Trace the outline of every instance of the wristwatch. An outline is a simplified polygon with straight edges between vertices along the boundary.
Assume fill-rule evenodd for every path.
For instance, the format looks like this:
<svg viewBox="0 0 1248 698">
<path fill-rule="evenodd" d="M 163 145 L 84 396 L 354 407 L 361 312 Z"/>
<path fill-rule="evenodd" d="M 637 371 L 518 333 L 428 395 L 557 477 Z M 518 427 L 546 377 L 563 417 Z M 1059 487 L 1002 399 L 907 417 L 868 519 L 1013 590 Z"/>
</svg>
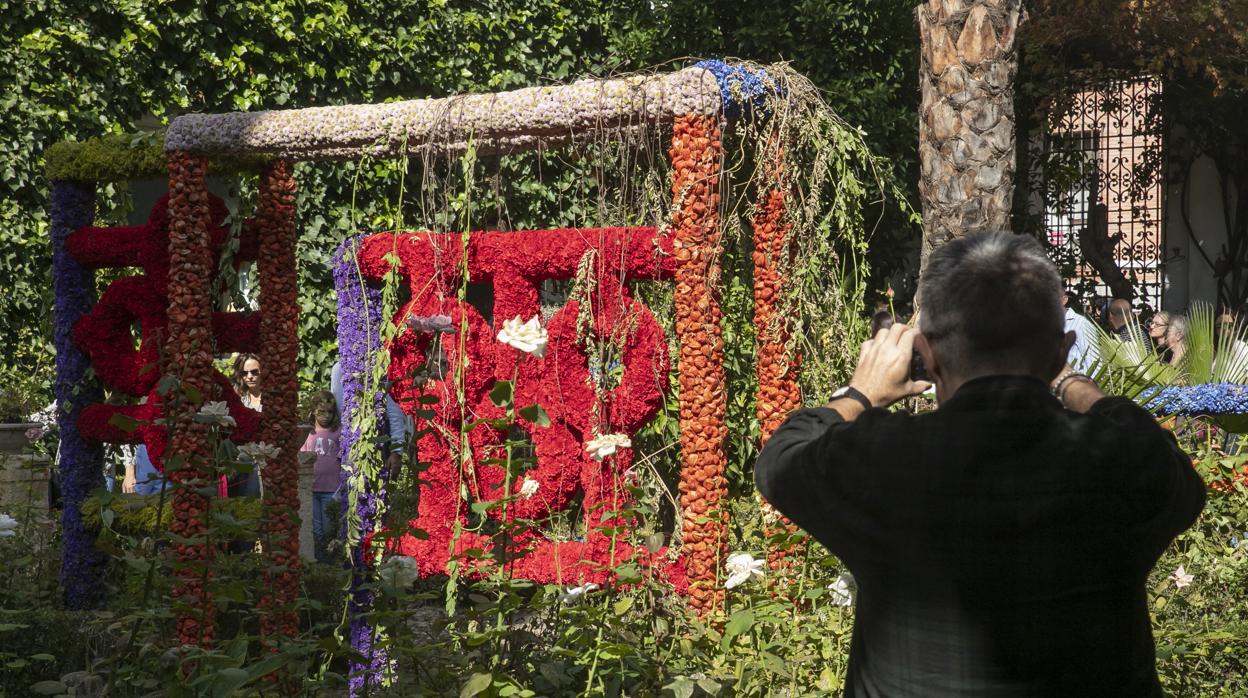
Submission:
<svg viewBox="0 0 1248 698">
<path fill-rule="evenodd" d="M 870 399 L 860 391 L 850 386 L 845 386 L 832 393 L 831 399 L 846 398 L 850 398 L 859 402 L 866 411 L 874 407 Z"/>
</svg>

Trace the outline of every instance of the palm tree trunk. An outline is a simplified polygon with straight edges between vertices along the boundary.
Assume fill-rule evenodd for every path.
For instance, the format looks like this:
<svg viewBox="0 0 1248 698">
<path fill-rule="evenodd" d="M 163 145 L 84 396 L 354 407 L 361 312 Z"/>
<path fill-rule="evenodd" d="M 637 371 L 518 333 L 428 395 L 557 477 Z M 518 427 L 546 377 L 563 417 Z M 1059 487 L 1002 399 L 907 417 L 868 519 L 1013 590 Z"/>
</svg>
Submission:
<svg viewBox="0 0 1248 698">
<path fill-rule="evenodd" d="M 1008 229 L 1013 194 L 1015 166 L 1014 82 L 1018 67 L 1015 30 L 1026 17 L 1021 0 L 930 0 L 916 9 L 921 35 L 921 100 L 919 126 L 920 181 L 919 188 L 924 220 L 924 237 L 921 254 L 922 268 L 931 252 L 949 240 L 975 232 Z"/>
</svg>

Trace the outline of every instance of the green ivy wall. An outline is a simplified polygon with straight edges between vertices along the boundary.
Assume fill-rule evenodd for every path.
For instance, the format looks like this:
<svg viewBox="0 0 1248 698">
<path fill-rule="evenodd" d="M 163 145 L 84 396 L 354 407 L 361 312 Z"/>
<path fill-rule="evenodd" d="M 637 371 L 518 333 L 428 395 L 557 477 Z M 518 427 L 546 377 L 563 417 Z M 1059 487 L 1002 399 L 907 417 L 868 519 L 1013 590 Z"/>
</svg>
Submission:
<svg viewBox="0 0 1248 698">
<path fill-rule="evenodd" d="M 734 56 L 762 61 L 788 60 L 828 92 L 827 101 L 851 123 L 862 125 L 876 151 L 896 162 L 913 162 L 917 37 L 908 0 L 809 0 L 793 3 L 620 0 L 520 0 L 347 2 L 303 0 L 193 2 L 0 0 L 0 201 L 0 341 L 0 378 L 10 390 L 44 401 L 50 374 L 50 291 L 45 148 L 59 141 L 152 128 L 183 112 L 242 110 L 366 102 L 508 89 L 587 74 L 605 74 L 692 56 Z M 394 172 L 381 164 L 357 173 L 355 166 L 303 165 L 300 170 L 303 381 L 309 387 L 326 381 L 333 354 L 333 303 L 328 254 L 351 231 L 353 219 L 371 224 L 385 220 L 383 196 L 358 197 L 353 212 L 351 195 Z M 126 211 L 125 187 L 104 187 L 102 217 L 120 222 Z M 886 219 L 877 237 L 914 240 L 914 231 L 897 219 Z M 877 275 L 895 267 L 898 245 L 878 245 Z M 536 216 L 546 209 L 540 200 L 508 205 Z"/>
</svg>

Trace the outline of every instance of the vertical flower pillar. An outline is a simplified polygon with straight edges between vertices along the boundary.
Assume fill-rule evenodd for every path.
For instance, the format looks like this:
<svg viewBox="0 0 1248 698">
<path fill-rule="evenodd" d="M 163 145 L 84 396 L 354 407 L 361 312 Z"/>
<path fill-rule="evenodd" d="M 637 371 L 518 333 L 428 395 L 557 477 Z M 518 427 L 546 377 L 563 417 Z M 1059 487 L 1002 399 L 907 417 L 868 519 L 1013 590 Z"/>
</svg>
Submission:
<svg viewBox="0 0 1248 698">
<path fill-rule="evenodd" d="M 102 401 L 102 393 L 97 383 L 85 380 L 90 360 L 72 341 L 73 326 L 95 303 L 95 281 L 93 272 L 82 267 L 65 248 L 65 241 L 74 231 L 94 222 L 94 187 L 66 180 L 52 182 L 51 201 L 51 237 L 53 254 L 54 332 L 56 363 L 55 391 L 60 439 L 60 478 L 62 497 L 63 554 L 61 572 L 61 581 L 66 607 L 73 609 L 88 608 L 100 602 L 102 587 L 100 581 L 106 556 L 94 546 L 94 537 L 83 525 L 81 505 L 91 490 L 103 485 L 103 452 L 100 445 L 83 440 L 78 430 L 78 418 L 84 406 Z"/>
<path fill-rule="evenodd" d="M 165 347 L 165 374 L 177 377 L 177 394 L 168 399 L 166 412 L 172 432 L 166 466 L 173 482 L 173 518 L 170 529 L 178 541 L 172 548 L 178 567 L 172 593 L 178 606 L 176 625 L 180 643 L 211 647 L 214 637 L 215 610 L 208 587 L 211 578 L 213 551 L 207 540 L 204 519 L 209 503 L 203 494 L 210 482 L 208 468 L 209 452 L 207 425 L 194 422 L 197 406 L 191 398 L 211 399 L 214 373 L 211 330 L 211 278 L 216 269 L 210 254 L 209 221 L 209 196 L 205 182 L 207 158 L 184 151 L 168 152 L 169 182 L 169 263 L 168 304 L 169 332 Z"/>
<path fill-rule="evenodd" d="M 354 520 L 358 528 L 358 537 L 349 542 L 350 562 L 356 572 L 353 577 L 349 610 L 349 632 L 351 647 L 369 660 L 365 663 L 352 663 L 349 669 L 351 695 L 359 695 L 366 683 L 373 688 L 381 685 L 382 671 L 387 659 L 384 650 L 373 647 L 373 628 L 363 616 L 372 606 L 373 592 L 361 587 L 365 578 L 360 572 L 368 563 L 362 543 L 376 528 L 377 500 L 385 497 L 384 481 L 369 482 L 365 475 L 364 464 L 357 462 L 357 442 L 368 437 L 358 426 L 357 414 L 371 410 L 373 424 L 382 424 L 385 417 L 383 394 L 379 391 L 368 392 L 365 388 L 365 377 L 371 375 L 375 353 L 381 350 L 380 327 L 382 320 L 382 299 L 380 290 L 366 284 L 358 266 L 357 258 L 362 238 L 356 237 L 345 241 L 334 254 L 334 274 L 338 303 L 337 342 L 342 375 L 343 395 L 340 453 L 343 465 L 341 480 L 342 536 L 346 538 Z M 356 482 L 363 483 L 356 493 L 354 511 L 351 506 L 351 492 Z"/>
<path fill-rule="evenodd" d="M 263 170 L 259 182 L 257 219 L 260 317 L 259 334 L 265 377 L 264 409 L 260 439 L 280 449 L 277 457 L 268 460 L 262 471 L 264 490 L 262 521 L 265 563 L 265 591 L 259 603 L 262 612 L 261 633 L 269 647 L 275 647 L 278 637 L 294 637 L 299 629 L 294 607 L 299 585 L 298 455 L 295 440 L 298 421 L 298 303 L 296 271 L 295 183 L 289 162 L 279 159 Z"/>
<path fill-rule="evenodd" d="M 717 571 L 727 547 L 727 513 L 721 506 L 727 495 L 725 436 L 726 399 L 720 307 L 714 291 L 719 279 L 720 230 L 718 181 L 723 150 L 717 116 L 688 114 L 675 117 L 669 154 L 673 167 L 673 246 L 676 263 L 675 306 L 679 377 L 680 439 L 683 460 L 679 486 L 684 550 L 687 554 L 690 603 L 700 613 L 707 614 L 723 604 L 723 590 L 717 584 Z"/>
<path fill-rule="evenodd" d="M 789 255 L 789 233 L 792 227 L 786 220 L 786 185 L 783 150 L 774 136 L 767 142 L 763 156 L 766 187 L 760 191 L 760 199 L 753 219 L 754 315 L 757 332 L 757 353 L 756 366 L 758 386 L 756 412 L 761 428 L 761 440 L 763 446 L 790 412 L 801 406 L 801 395 L 798 379 L 801 359 L 794 348 L 789 355 L 790 329 L 779 308 L 779 301 L 789 285 L 784 275 L 784 264 Z M 793 533 L 798 529 L 764 500 L 761 505 L 765 534 L 769 537 L 779 533 Z M 774 570 L 784 568 L 789 549 L 772 546 L 767 551 L 769 566 Z"/>
</svg>

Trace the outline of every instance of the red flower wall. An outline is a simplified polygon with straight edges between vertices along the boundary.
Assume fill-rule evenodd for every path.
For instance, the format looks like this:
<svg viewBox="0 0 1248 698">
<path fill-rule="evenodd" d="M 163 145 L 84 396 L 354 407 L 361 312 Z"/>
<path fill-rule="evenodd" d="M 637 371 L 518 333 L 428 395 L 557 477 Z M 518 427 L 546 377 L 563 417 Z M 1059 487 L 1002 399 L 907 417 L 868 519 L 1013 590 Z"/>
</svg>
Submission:
<svg viewBox="0 0 1248 698">
<path fill-rule="evenodd" d="M 544 583 L 608 583 L 613 577 L 612 567 L 632 559 L 684 588 L 683 561 L 670 560 L 666 548 L 654 553 L 628 545 L 620 531 L 631 522 L 616 513 L 633 501 L 625 486 L 632 463 L 631 448 L 599 463 L 586 452 L 584 444 L 602 433 L 634 433 L 661 408 L 669 368 L 666 339 L 656 320 L 620 280 L 671 278 L 670 240 L 649 229 L 610 228 L 472 233 L 466 263 L 472 283 L 491 283 L 494 295 L 492 327 L 475 308 L 456 299 L 463 253 L 459 234 L 378 234 L 365 240 L 358 258 L 365 277 L 377 282 L 390 269 L 385 255 L 395 253 L 413 298 L 394 320 L 401 325 L 409 317 L 447 315 L 456 329 L 465 321 L 468 330 L 461 350 L 457 333 L 443 335 L 442 348 L 450 371 L 442 379 L 419 377 L 436 337 L 405 328 L 391 347 L 392 396 L 411 414 L 430 408 L 432 418 L 416 417 L 416 430 L 433 429 L 417 442 L 418 459 L 431 465 L 422 474 L 419 509 L 411 524 L 427 533 L 427 540 L 404 534 L 393 548 L 417 559 L 422 576 L 445 573 L 452 558 L 472 575 L 488 573 L 493 562 L 464 554 L 469 550 L 492 551 L 496 542 L 485 534 L 462 530 L 450 554 L 456 527 L 470 529 L 469 508 L 473 501 L 492 501 L 503 497 L 504 469 L 492 460 L 504 458 L 500 430 L 482 424 L 467 433 L 472 457 L 460 468 L 459 434 L 462 423 L 506 416 L 488 397 L 496 381 L 516 378 L 515 405 L 541 404 L 551 419 L 548 428 L 519 420 L 534 444 L 537 464 L 513 481 L 506 518 L 541 520 L 569 508 L 580 493 L 584 541 L 555 541 L 535 527 L 512 538 L 507 565 L 516 576 Z M 571 300 L 547 321 L 548 345 L 543 359 L 524 355 L 494 338 L 503 320 L 540 314 L 539 290 L 544 279 L 572 279 L 589 253 L 595 290 L 585 299 Z M 584 333 L 614 345 L 622 371 L 618 385 L 597 392 L 593 386 L 588 353 L 577 331 L 582 301 L 592 304 Z M 468 363 L 463 378 L 464 401 L 458 401 L 453 367 L 461 365 L 461 353 Z M 539 482 L 538 492 L 526 499 L 519 494 L 525 476 Z M 437 396 L 433 405 L 420 404 L 421 396 Z M 494 508 L 488 515 L 502 519 L 502 509 Z"/>
</svg>

